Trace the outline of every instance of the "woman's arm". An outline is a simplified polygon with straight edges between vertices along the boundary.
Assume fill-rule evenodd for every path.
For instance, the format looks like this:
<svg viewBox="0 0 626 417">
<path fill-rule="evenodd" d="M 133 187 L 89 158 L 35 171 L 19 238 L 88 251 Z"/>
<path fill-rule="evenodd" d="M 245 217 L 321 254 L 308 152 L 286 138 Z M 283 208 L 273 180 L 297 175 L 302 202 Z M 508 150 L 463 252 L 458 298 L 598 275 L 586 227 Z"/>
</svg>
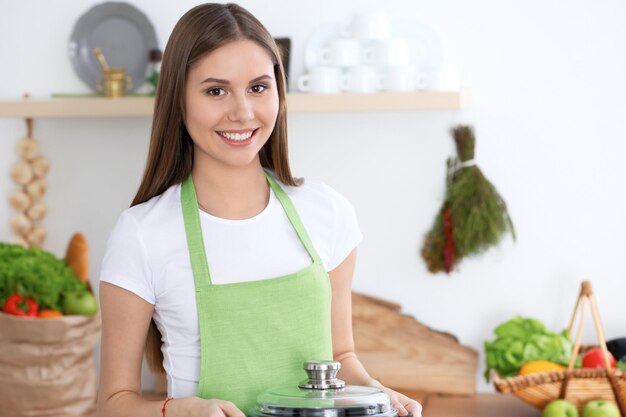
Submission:
<svg viewBox="0 0 626 417">
<path fill-rule="evenodd" d="M 100 299 L 102 319 L 101 357 L 100 368 L 100 385 L 98 397 L 98 417 L 122 417 L 126 416 L 139 417 L 155 417 L 162 416 L 163 401 L 149 401 L 141 398 L 141 366 L 147 333 L 154 306 L 133 293 L 115 285 L 103 282 L 100 286 Z M 167 417 L 187 416 L 236 417 L 244 417 L 243 413 L 230 402 L 218 400 L 205 400 L 195 397 L 189 397 L 169 401 L 166 408 Z"/>
<path fill-rule="evenodd" d="M 411 412 L 414 417 L 421 417 L 422 406 L 416 401 L 385 387 L 369 375 L 355 353 L 352 325 L 352 281 L 356 260 L 356 249 L 354 249 L 346 259 L 337 267 L 329 272 L 331 282 L 332 294 L 331 314 L 332 326 L 333 358 L 341 363 L 340 377 L 349 384 L 375 387 L 384 391 L 391 399 L 393 407 L 397 409 L 400 416 L 404 416 Z"/>
<path fill-rule="evenodd" d="M 158 416 L 161 411 L 162 401 L 146 401 L 141 399 L 141 367 L 146 337 L 154 306 L 131 292 L 103 281 L 100 285 L 100 299 L 102 319 L 101 357 L 100 368 L 100 384 L 98 400 L 98 415 L 103 417 L 131 415 L 140 416 Z"/>
</svg>

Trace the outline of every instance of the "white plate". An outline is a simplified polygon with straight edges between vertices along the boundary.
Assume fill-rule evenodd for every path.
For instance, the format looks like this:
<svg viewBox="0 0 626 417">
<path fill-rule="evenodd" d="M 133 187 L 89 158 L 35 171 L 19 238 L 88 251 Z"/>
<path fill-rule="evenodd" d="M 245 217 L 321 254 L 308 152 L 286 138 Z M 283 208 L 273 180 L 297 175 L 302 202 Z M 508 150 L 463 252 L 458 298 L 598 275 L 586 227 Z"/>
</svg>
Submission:
<svg viewBox="0 0 626 417">
<path fill-rule="evenodd" d="M 424 24 L 408 19 L 391 18 L 390 26 L 391 30 L 390 36 L 396 38 L 405 38 L 409 40 L 412 50 L 411 62 L 422 74 L 428 78 L 435 76 L 441 71 L 443 60 L 443 47 L 441 41 L 434 30 Z M 308 71 L 313 67 L 320 65 L 320 52 L 333 39 L 350 37 L 349 21 L 345 22 L 337 22 L 325 24 L 317 29 L 310 38 L 305 47 L 305 67 Z"/>
<path fill-rule="evenodd" d="M 398 19 L 393 21 L 392 30 L 392 36 L 406 38 L 411 42 L 413 49 L 414 56 L 413 58 L 414 64 L 424 72 L 440 72 L 443 62 L 443 46 L 441 40 L 433 29 L 425 25 L 415 21 Z"/>
<path fill-rule="evenodd" d="M 132 83 L 131 91 L 135 91 L 144 84 L 149 60 L 149 52 L 153 49 L 158 49 L 158 45 L 154 28 L 146 16 L 139 10 L 130 4 L 122 2 L 106 2 L 93 7 L 81 16 L 76 23 L 70 38 L 68 49 L 69 57 L 76 73 L 85 84 L 95 91 L 97 79 L 101 77 L 102 71 L 98 61 L 92 52 L 95 47 L 99 47 L 110 67 L 124 67 Z"/>
</svg>

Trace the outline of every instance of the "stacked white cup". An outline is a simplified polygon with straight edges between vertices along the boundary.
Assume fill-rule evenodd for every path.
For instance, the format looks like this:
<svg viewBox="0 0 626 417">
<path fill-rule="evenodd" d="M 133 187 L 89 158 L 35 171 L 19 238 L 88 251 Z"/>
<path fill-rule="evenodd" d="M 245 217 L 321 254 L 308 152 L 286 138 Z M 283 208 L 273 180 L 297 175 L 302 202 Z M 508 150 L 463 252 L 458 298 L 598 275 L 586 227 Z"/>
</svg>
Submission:
<svg viewBox="0 0 626 417">
<path fill-rule="evenodd" d="M 411 43 L 408 39 L 390 36 L 390 17 L 382 13 L 361 13 L 353 16 L 348 36 L 334 38 L 328 41 L 326 45 L 317 52 L 317 65 L 311 68 L 307 74 L 301 76 L 297 81 L 299 91 L 323 94 L 334 94 L 342 92 L 357 93 L 370 93 L 379 91 L 402 92 L 414 91 L 423 88 L 423 78 L 419 76 L 414 63 L 414 54 Z"/>
</svg>

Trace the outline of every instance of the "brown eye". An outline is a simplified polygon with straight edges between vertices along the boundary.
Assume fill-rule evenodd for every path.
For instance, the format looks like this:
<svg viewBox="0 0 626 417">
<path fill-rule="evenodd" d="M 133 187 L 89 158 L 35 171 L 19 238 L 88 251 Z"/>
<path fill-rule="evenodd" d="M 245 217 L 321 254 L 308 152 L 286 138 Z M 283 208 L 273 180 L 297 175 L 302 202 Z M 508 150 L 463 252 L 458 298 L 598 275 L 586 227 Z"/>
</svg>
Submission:
<svg viewBox="0 0 626 417">
<path fill-rule="evenodd" d="M 224 89 L 220 88 L 211 88 L 206 91 L 205 94 L 211 96 L 220 96 L 225 94 L 225 93 Z"/>
<path fill-rule="evenodd" d="M 267 89 L 267 88 L 265 85 L 259 84 L 251 87 L 250 89 L 253 93 L 257 94 L 261 93 Z"/>
</svg>

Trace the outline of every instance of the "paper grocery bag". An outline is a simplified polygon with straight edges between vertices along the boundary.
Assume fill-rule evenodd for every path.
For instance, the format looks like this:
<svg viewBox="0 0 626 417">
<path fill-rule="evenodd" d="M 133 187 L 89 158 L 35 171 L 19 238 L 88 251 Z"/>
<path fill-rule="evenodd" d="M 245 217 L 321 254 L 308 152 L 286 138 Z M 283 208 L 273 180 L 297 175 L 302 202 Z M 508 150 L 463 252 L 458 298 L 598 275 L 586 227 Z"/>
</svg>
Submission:
<svg viewBox="0 0 626 417">
<path fill-rule="evenodd" d="M 67 316 L 47 319 L 18 317 L 0 312 L 0 416 L 15 417 L 30 416 L 95 416 L 96 404 L 97 381 L 94 360 L 94 352 L 100 336 L 101 320 L 99 313 L 93 317 L 77 316 Z"/>
</svg>

